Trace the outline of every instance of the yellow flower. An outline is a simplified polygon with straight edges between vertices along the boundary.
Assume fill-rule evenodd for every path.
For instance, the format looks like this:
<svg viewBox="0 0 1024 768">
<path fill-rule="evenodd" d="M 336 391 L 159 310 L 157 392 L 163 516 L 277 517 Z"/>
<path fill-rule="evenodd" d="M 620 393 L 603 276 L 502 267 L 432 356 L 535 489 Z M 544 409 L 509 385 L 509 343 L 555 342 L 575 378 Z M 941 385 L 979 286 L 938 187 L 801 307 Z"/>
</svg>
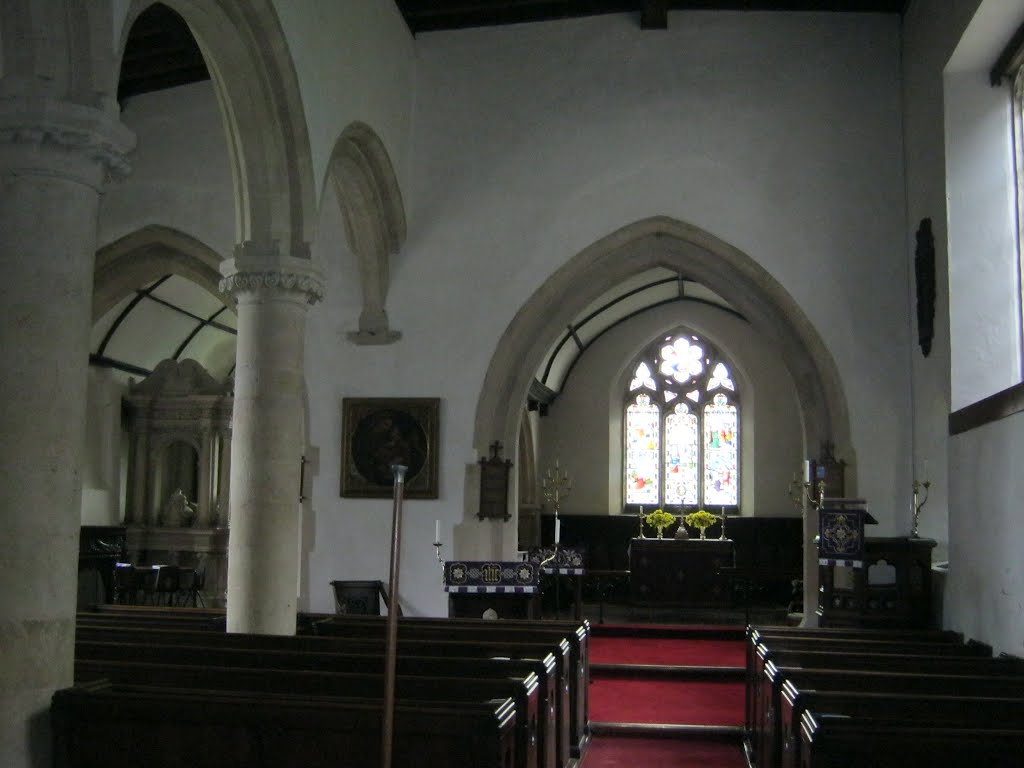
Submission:
<svg viewBox="0 0 1024 768">
<path fill-rule="evenodd" d="M 654 528 L 665 528 L 676 520 L 675 516 L 670 513 L 666 512 L 659 507 L 644 517 L 645 521 Z"/>
<path fill-rule="evenodd" d="M 683 520 L 686 525 L 700 529 L 704 529 L 712 525 L 718 521 L 719 517 L 704 510 L 699 510 L 685 516 Z"/>
</svg>

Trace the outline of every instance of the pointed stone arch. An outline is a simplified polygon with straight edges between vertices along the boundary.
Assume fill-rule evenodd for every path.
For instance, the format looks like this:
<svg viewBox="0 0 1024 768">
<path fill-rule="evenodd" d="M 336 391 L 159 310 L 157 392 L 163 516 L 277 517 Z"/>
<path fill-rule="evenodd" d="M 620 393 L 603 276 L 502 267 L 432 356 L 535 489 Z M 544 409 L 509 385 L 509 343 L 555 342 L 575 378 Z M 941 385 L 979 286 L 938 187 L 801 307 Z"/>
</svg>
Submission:
<svg viewBox="0 0 1024 768">
<path fill-rule="evenodd" d="M 238 256 L 265 260 L 280 257 L 310 258 L 309 244 L 314 236 L 316 204 L 311 151 L 297 76 L 280 23 L 270 0 L 159 0 L 184 18 L 200 47 L 212 79 L 225 124 L 234 188 Z M 118 55 L 118 65 L 111 74 L 110 90 L 115 93 L 121 57 L 134 20 L 155 0 L 132 0 L 123 26 Z"/>
<path fill-rule="evenodd" d="M 390 258 L 400 250 L 406 238 L 406 221 L 402 196 L 389 155 L 382 141 L 368 125 L 354 121 L 344 129 L 334 147 L 329 165 L 326 183 L 333 185 L 342 213 L 348 244 L 357 261 L 363 294 L 363 307 L 359 320 L 359 331 L 349 334 L 349 339 L 358 344 L 386 344 L 397 340 L 401 334 L 390 329 L 386 309 L 386 300 L 390 279 L 389 272 Z"/>
<path fill-rule="evenodd" d="M 656 266 L 665 266 L 702 283 L 721 296 L 775 344 L 793 379 L 802 416 L 803 439 L 807 456 L 828 439 L 855 469 L 847 405 L 837 367 L 816 329 L 784 287 L 749 255 L 695 226 L 660 215 L 630 224 L 593 243 L 564 264 L 524 303 L 500 339 L 487 372 L 477 405 L 473 445 L 481 453 L 493 439 L 515 446 L 522 410 L 534 375 L 548 346 L 579 312 L 602 293 L 629 276 Z M 847 474 L 848 492 L 856 488 L 855 470 Z"/>
<path fill-rule="evenodd" d="M 220 291 L 218 286 L 221 275 L 219 271 L 220 255 L 200 241 L 176 229 L 150 224 L 103 247 L 97 252 L 93 291 L 93 322 L 97 321 L 127 295 L 139 287 L 168 274 L 174 274 L 187 278 L 200 286 L 229 306 L 235 306 L 233 297 Z"/>
<path fill-rule="evenodd" d="M 544 353 L 572 319 L 597 297 L 629 276 L 662 265 L 703 284 L 723 298 L 775 345 L 793 380 L 802 419 L 804 455 L 811 455 L 825 439 L 833 442 L 838 454 L 847 458 L 846 494 L 856 496 L 856 461 L 851 442 L 848 409 L 838 370 L 816 329 L 784 287 L 747 254 L 695 226 L 660 215 L 630 224 L 593 243 L 564 264 L 524 303 L 500 339 L 484 379 L 475 417 L 474 446 L 480 454 L 493 439 L 516 446 L 522 408 Z M 488 543 L 478 540 L 476 546 L 483 557 L 512 557 L 517 539 L 517 518 Z M 804 605 L 810 607 L 817 601 L 818 579 L 817 556 L 814 546 L 803 547 Z M 809 543 L 817 532 L 817 513 L 809 508 L 803 522 L 803 540 Z M 804 625 L 816 626 L 817 618 L 810 609 L 805 614 Z M 466 519 L 474 514 L 467 497 Z"/>
</svg>

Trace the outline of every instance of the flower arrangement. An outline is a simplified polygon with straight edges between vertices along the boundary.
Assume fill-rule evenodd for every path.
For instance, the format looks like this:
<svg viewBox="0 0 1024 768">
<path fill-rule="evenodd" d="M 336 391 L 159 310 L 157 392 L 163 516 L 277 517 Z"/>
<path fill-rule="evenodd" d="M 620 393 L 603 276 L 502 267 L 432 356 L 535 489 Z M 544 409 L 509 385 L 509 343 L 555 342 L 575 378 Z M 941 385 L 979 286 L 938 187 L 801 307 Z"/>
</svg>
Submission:
<svg viewBox="0 0 1024 768">
<path fill-rule="evenodd" d="M 659 507 L 644 517 L 644 521 L 656 529 L 658 538 L 663 538 L 663 529 L 674 522 L 677 518 Z"/>
<path fill-rule="evenodd" d="M 700 539 L 705 539 L 706 529 L 718 521 L 720 517 L 704 510 L 698 510 L 685 516 L 683 520 L 685 524 L 698 529 L 700 534 Z"/>
</svg>

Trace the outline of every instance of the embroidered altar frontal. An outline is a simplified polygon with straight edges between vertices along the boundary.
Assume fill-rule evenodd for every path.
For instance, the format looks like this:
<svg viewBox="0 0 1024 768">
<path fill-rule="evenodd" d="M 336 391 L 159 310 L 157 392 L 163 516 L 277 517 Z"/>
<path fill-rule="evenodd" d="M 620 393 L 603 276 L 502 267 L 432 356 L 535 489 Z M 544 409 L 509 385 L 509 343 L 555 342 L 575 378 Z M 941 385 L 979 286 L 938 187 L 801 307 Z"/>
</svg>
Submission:
<svg viewBox="0 0 1024 768">
<path fill-rule="evenodd" d="M 538 592 L 538 573 L 536 565 L 530 562 L 476 561 L 447 561 L 444 568 L 444 582 L 446 591 L 452 593 L 492 593 L 529 594 Z"/>
</svg>

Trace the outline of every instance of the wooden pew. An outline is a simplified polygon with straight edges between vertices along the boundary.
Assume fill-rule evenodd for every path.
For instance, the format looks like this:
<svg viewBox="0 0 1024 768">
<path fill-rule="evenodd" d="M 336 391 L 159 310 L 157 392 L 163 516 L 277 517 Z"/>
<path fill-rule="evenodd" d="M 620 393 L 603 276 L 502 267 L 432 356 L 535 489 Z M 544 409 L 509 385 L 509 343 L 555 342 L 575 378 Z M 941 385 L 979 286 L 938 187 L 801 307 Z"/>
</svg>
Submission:
<svg viewBox="0 0 1024 768">
<path fill-rule="evenodd" d="M 769 722 L 776 732 L 769 735 L 770 747 L 757 768 L 767 768 L 784 764 L 784 756 L 792 757 L 799 749 L 801 716 L 805 708 L 800 696 L 805 692 L 833 692 L 882 694 L 947 695 L 1019 698 L 1024 696 L 1024 674 L 1013 675 L 985 674 L 969 675 L 933 674 L 869 670 L 847 670 L 809 669 L 798 667 L 777 667 L 770 659 L 765 666 L 766 676 L 780 687 L 779 715 Z"/>
<path fill-rule="evenodd" d="M 972 726 L 943 725 L 939 727 L 923 723 L 889 723 L 809 711 L 803 713 L 801 725 L 801 768 L 849 768 L 853 766 L 880 766 L 896 764 L 903 766 L 941 766 L 945 768 L 982 768 L 1024 765 L 1024 730 L 1019 730 Z"/>
<path fill-rule="evenodd" d="M 80 619 L 76 631 L 77 640 L 128 641 L 135 643 L 179 646 L 214 645 L 224 648 L 244 648 L 262 651 L 281 650 L 315 653 L 370 654 L 384 658 L 384 637 L 351 638 L 312 636 L 284 636 L 221 632 L 162 627 L 122 626 L 115 621 L 104 619 Z M 571 753 L 570 727 L 572 706 L 570 699 L 571 660 L 569 643 L 564 640 L 557 643 L 517 641 L 494 637 L 486 641 L 399 638 L 399 656 L 423 656 L 454 659 L 503 657 L 539 660 L 551 654 L 556 662 L 556 752 L 558 765 L 563 766 L 569 761 Z"/>
<path fill-rule="evenodd" d="M 75 680 L 80 683 L 106 679 L 116 685 L 142 685 L 153 688 L 201 691 L 223 691 L 251 695 L 262 694 L 314 697 L 355 697 L 372 700 L 383 699 L 384 679 L 382 674 L 328 672 L 320 670 L 286 670 L 261 667 L 194 665 L 98 660 L 75 660 Z M 429 677 L 414 675 L 395 675 L 395 702 L 419 701 L 440 702 L 447 704 L 472 703 L 509 698 L 514 701 L 516 716 L 516 768 L 537 768 L 538 681 L 534 673 L 519 678 Z"/>
<path fill-rule="evenodd" d="M 758 646 L 755 663 L 755 678 L 752 691 L 752 726 L 751 741 L 757 762 L 772 749 L 777 733 L 774 724 L 778 711 L 781 682 L 770 679 L 765 672 L 765 665 L 770 659 L 778 666 L 836 669 L 873 669 L 881 671 L 957 674 L 1000 674 L 1014 672 L 1014 666 L 983 654 L 988 651 L 986 646 L 966 644 L 936 644 L 922 648 L 898 642 L 881 647 L 876 640 L 870 647 L 871 652 L 860 651 L 856 644 L 829 645 L 827 650 L 819 650 L 820 645 L 808 650 L 807 646 L 772 648 L 763 643 Z"/>
<path fill-rule="evenodd" d="M 75 648 L 76 662 L 91 661 L 123 661 L 228 667 L 262 667 L 284 670 L 292 669 L 331 672 L 384 674 L 384 654 L 345 654 L 333 652 L 310 652 L 275 649 L 224 648 L 213 645 L 162 645 L 131 643 L 120 641 L 92 641 L 78 638 Z M 396 674 L 448 678 L 461 676 L 499 678 L 534 675 L 538 682 L 538 720 L 535 731 L 539 768 L 563 768 L 566 762 L 559 759 L 557 738 L 558 728 L 556 662 L 550 652 L 543 660 L 505 658 L 501 659 L 447 658 L 401 655 L 396 660 Z M 525 753 L 527 747 L 521 744 L 516 751 Z"/>
<path fill-rule="evenodd" d="M 195 691 L 164 690 L 99 681 L 56 691 L 51 708 L 56 768 L 108 768 L 119 765 L 152 768 L 279 768 L 295 764 L 308 768 L 378 768 L 381 761 L 382 701 L 347 697 L 311 697 L 207 691 L 198 699 Z M 515 764 L 515 705 L 511 699 L 451 705 L 432 701 L 407 701 L 395 705 L 395 765 L 427 765 L 439 768 L 464 768 L 469 765 L 491 768 L 508 768 Z"/>
<path fill-rule="evenodd" d="M 799 688 L 788 679 L 783 688 L 780 721 L 783 741 L 778 764 L 783 768 L 797 768 L 800 764 L 800 730 L 802 714 L 807 711 L 864 718 L 877 723 L 930 723 L 937 727 L 970 725 L 1024 730 L 1024 692 L 1018 689 L 1016 696 L 995 696 L 983 686 L 972 686 L 962 681 L 940 693 L 915 693 L 888 691 L 823 691 Z"/>
<path fill-rule="evenodd" d="M 572 652 L 574 673 L 570 680 L 570 698 L 573 716 L 570 728 L 570 739 L 572 754 L 577 757 L 581 756 L 589 736 L 588 688 L 589 680 L 588 623 L 517 621 L 513 620 L 447 619 L 413 618 L 403 617 L 398 624 L 398 636 L 443 639 L 459 635 L 490 641 L 497 637 L 515 640 L 537 640 L 543 637 L 553 641 L 568 640 Z M 386 631 L 386 621 L 380 616 L 328 616 L 314 624 L 315 633 L 335 637 L 371 637 L 380 635 Z"/>
<path fill-rule="evenodd" d="M 79 611 L 76 618 L 81 619 L 99 619 L 104 618 L 124 625 L 151 626 L 190 626 L 200 629 L 224 631 L 226 627 L 226 614 L 223 609 L 180 607 L 104 604 L 87 611 Z"/>
<path fill-rule="evenodd" d="M 436 639 L 451 638 L 455 627 L 461 635 L 479 637 L 489 643 L 497 636 L 505 640 L 539 641 L 544 638 L 557 642 L 563 638 L 569 642 L 571 653 L 569 703 L 572 716 L 569 725 L 568 742 L 572 756 L 581 757 L 589 734 L 588 692 L 589 684 L 589 622 L 528 621 L 401 617 L 399 624 L 399 636 L 413 635 Z M 216 629 L 224 609 L 177 609 L 149 606 L 107 606 L 101 611 L 79 613 L 78 625 L 114 622 L 119 626 L 175 628 L 179 619 L 198 630 L 204 628 L 204 619 Z M 374 637 L 386 631 L 386 617 L 325 614 L 300 614 L 298 625 L 312 627 L 317 634 L 327 636 Z"/>
<path fill-rule="evenodd" d="M 746 678 L 745 740 L 751 739 L 754 722 L 753 714 L 754 706 L 753 693 L 757 678 L 755 672 L 757 657 L 757 646 L 772 639 L 783 645 L 790 640 L 820 639 L 827 642 L 838 640 L 909 640 L 917 642 L 937 642 L 963 644 L 963 634 L 944 630 L 935 630 L 848 628 L 762 627 L 748 625 L 745 632 Z"/>
</svg>

